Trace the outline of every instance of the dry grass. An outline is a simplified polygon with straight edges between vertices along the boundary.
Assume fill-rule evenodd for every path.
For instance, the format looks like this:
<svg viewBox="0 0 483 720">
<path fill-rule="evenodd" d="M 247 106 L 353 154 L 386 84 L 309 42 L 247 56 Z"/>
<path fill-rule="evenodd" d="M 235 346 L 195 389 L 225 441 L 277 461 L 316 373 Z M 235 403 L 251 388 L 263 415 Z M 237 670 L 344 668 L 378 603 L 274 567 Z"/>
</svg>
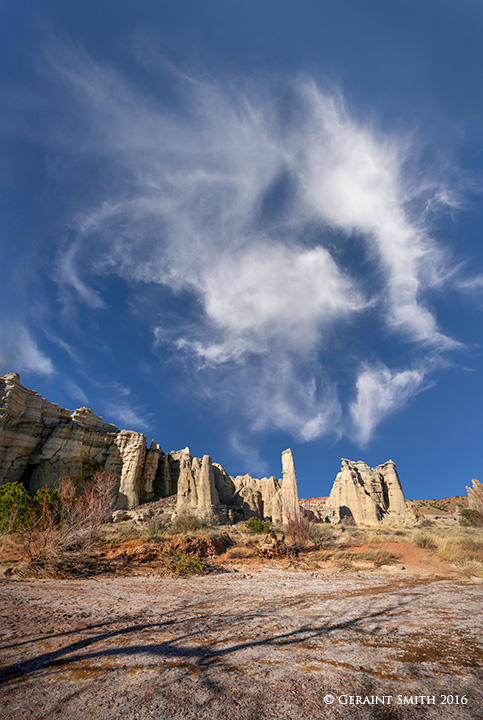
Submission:
<svg viewBox="0 0 483 720">
<path fill-rule="evenodd" d="M 195 533 L 206 529 L 209 524 L 206 519 L 197 514 L 186 511 L 179 514 L 171 524 L 169 528 L 169 534 L 175 534 L 186 535 Z"/>
<path fill-rule="evenodd" d="M 413 542 L 419 547 L 425 549 L 435 549 L 437 546 L 437 541 L 427 533 L 423 533 L 421 532 L 414 536 Z"/>
<path fill-rule="evenodd" d="M 256 557 L 259 555 L 254 548 L 249 546 L 244 545 L 240 545 L 235 547 L 228 549 L 227 553 L 227 557 L 231 559 L 244 559 Z"/>
<path fill-rule="evenodd" d="M 479 534 L 472 537 L 463 537 L 443 540 L 438 544 L 437 553 L 440 560 L 450 563 L 460 568 L 465 574 L 479 577 L 483 577 L 483 534 L 480 530 Z"/>
</svg>

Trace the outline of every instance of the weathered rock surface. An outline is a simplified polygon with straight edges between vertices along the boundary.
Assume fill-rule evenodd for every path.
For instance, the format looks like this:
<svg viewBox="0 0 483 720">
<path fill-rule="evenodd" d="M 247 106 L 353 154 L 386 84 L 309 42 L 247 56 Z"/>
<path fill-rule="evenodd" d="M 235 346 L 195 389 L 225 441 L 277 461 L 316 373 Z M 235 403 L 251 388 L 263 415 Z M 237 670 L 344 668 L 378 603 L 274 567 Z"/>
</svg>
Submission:
<svg viewBox="0 0 483 720">
<path fill-rule="evenodd" d="M 200 458 L 192 457 L 189 448 L 166 453 L 154 439 L 148 449 L 145 435 L 106 423 L 89 408 L 81 408 L 71 412 L 45 400 L 38 393 L 21 386 L 19 374 L 9 373 L 0 377 L 0 484 L 21 480 L 32 493 L 41 487 L 53 487 L 61 477 L 69 477 L 76 481 L 84 481 L 96 470 L 111 471 L 119 475 L 118 510 L 131 510 L 154 499 L 176 496 L 176 513 L 193 512 L 209 517 L 216 514 L 228 516 L 232 519 L 254 515 L 271 518 L 275 524 L 284 521 L 288 512 L 298 512 L 298 496 L 295 469 L 291 449 L 282 454 L 282 480 L 273 477 L 258 479 L 247 474 L 233 478 L 207 455 Z"/>
<path fill-rule="evenodd" d="M 345 520 L 357 524 L 376 524 L 381 521 L 386 521 L 396 523 L 407 523 L 413 521 L 413 516 L 407 507 L 395 463 L 391 460 L 372 469 L 365 463 L 361 461 L 354 462 L 346 459 L 342 459 L 342 469 L 336 478 L 331 492 L 324 509 L 321 513 L 321 518 L 335 523 Z"/>
</svg>

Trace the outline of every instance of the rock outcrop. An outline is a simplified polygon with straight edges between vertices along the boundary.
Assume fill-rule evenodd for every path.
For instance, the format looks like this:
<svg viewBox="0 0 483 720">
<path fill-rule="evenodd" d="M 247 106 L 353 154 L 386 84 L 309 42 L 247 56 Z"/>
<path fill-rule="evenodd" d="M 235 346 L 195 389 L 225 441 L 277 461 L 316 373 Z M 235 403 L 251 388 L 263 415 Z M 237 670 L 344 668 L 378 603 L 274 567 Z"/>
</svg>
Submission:
<svg viewBox="0 0 483 720">
<path fill-rule="evenodd" d="M 232 477 L 218 464 L 213 463 L 208 454 L 201 458 L 192 457 L 189 448 L 165 453 L 154 439 L 148 449 L 145 435 L 106 423 L 89 408 L 81 408 L 72 412 L 46 400 L 37 393 L 22 386 L 18 374 L 9 373 L 0 378 L 0 484 L 20 480 L 32 493 L 41 487 L 53 487 L 61 477 L 69 477 L 78 483 L 90 477 L 97 470 L 113 471 L 119 476 L 118 510 L 131 510 L 151 500 L 176 496 L 176 513 L 194 512 L 210 518 L 216 514 L 236 519 L 253 515 L 272 519 L 274 523 L 283 523 L 289 513 L 298 512 L 298 491 L 292 451 L 287 449 L 282 455 L 282 480 L 273 477 L 258 479 L 248 475 Z"/>
<path fill-rule="evenodd" d="M 330 495 L 321 514 L 321 519 L 336 523 L 343 521 L 359 524 L 376 524 L 382 521 L 397 523 L 404 523 L 411 522 L 413 518 L 406 504 L 395 463 L 391 460 L 372 469 L 365 463 L 361 461 L 354 462 L 346 459 L 342 459 L 342 469 L 336 478 Z"/>
</svg>

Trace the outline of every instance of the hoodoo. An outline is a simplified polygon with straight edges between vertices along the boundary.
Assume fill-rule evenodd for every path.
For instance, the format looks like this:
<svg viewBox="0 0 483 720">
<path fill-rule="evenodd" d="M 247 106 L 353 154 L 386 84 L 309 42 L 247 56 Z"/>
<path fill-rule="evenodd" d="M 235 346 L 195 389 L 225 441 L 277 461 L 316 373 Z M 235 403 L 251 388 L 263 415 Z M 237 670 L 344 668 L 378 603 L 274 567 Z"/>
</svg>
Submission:
<svg viewBox="0 0 483 720">
<path fill-rule="evenodd" d="M 391 460 L 372 469 L 365 463 L 361 461 L 354 462 L 346 459 L 342 459 L 342 468 L 336 478 L 331 492 L 325 507 L 325 519 L 337 523 L 344 520 L 360 524 L 375 524 L 383 520 L 396 523 L 403 523 L 412 521 L 411 514 L 406 505 L 395 463 Z"/>
</svg>

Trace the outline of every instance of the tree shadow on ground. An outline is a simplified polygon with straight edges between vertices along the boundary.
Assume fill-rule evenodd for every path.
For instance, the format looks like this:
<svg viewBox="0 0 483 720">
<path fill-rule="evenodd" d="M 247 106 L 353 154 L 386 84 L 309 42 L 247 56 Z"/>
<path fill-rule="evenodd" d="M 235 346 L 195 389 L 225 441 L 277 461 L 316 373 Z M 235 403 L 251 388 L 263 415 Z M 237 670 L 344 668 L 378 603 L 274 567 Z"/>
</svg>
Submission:
<svg viewBox="0 0 483 720">
<path fill-rule="evenodd" d="M 390 620 L 394 611 L 414 601 L 406 600 L 377 611 L 359 615 L 351 619 L 314 625 L 305 624 L 296 629 L 266 637 L 259 637 L 217 648 L 205 641 L 197 645 L 187 644 L 209 633 L 213 623 L 220 622 L 249 627 L 249 623 L 255 618 L 267 618 L 266 613 L 210 614 L 170 619 L 160 622 L 137 624 L 97 633 L 52 651 L 39 654 L 26 660 L 3 667 L 0 671 L 0 682 L 21 678 L 43 670 L 72 666 L 91 660 L 121 656 L 151 655 L 158 660 L 163 659 L 189 661 L 201 669 L 207 668 L 223 659 L 248 649 L 261 648 L 282 648 L 296 645 L 340 631 L 349 630 L 360 633 L 371 633 L 362 627 L 364 622 L 376 619 L 382 622 Z M 89 652 L 80 652 L 102 642 L 117 638 L 133 637 L 145 630 L 161 631 L 191 624 L 193 628 L 188 632 L 182 631 L 173 638 L 157 643 L 125 645 L 99 649 Z M 91 631 L 106 625 L 101 624 L 35 639 L 31 642 Z M 216 644 L 224 643 L 220 638 Z M 202 624 L 197 630 L 195 624 Z M 115 625 L 121 623 L 117 618 Z M 208 628 L 202 626 L 207 622 Z"/>
</svg>

